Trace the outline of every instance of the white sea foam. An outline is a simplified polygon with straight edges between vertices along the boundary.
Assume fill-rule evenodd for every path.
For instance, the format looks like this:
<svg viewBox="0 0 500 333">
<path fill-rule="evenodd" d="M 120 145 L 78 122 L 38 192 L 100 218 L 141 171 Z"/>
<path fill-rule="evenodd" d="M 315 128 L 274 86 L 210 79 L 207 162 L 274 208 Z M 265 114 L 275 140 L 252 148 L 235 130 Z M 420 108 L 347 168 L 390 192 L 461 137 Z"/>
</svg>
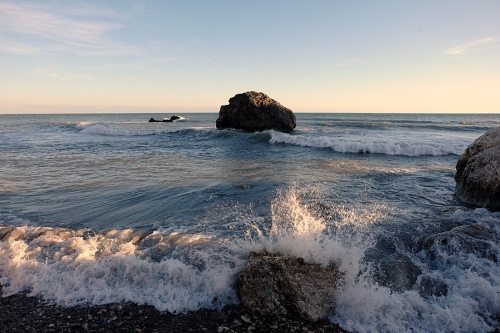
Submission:
<svg viewBox="0 0 500 333">
<path fill-rule="evenodd" d="M 423 296 L 415 289 L 397 292 L 376 282 L 373 273 L 373 264 L 362 263 L 365 251 L 374 245 L 378 235 L 384 231 L 383 222 L 393 214 L 393 209 L 383 204 L 367 203 L 357 206 L 334 205 L 318 190 L 293 186 L 287 189 L 279 190 L 271 206 L 271 223 L 259 216 L 252 216 L 251 209 L 233 205 L 234 212 L 220 212 L 234 222 L 222 224 L 228 228 L 222 237 L 216 232 L 190 233 L 188 229 L 162 229 L 146 235 L 132 230 L 112 230 L 106 233 L 95 234 L 90 230 L 73 230 L 60 228 L 0 227 L 0 279 L 6 296 L 29 288 L 32 295 L 38 295 L 62 305 L 89 304 L 130 301 L 140 304 L 150 304 L 161 310 L 180 312 L 202 308 L 215 308 L 238 302 L 233 285 L 235 274 L 241 269 L 249 252 L 264 249 L 302 257 L 308 261 L 326 264 L 332 261 L 337 263 L 343 275 L 336 298 L 336 311 L 330 318 L 345 329 L 358 332 L 487 332 L 498 326 L 492 318 L 500 316 L 500 267 L 497 263 L 473 253 L 438 253 L 436 258 L 429 258 L 425 251 L 412 258 L 423 271 L 418 280 L 427 277 L 442 281 L 447 287 L 447 294 L 440 296 Z M 499 231 L 500 214 L 481 210 L 457 210 L 451 217 L 458 222 L 474 221 Z M 242 229 L 247 231 L 244 237 L 238 236 Z M 498 252 L 498 244 L 492 243 L 494 250 Z"/>
<path fill-rule="evenodd" d="M 31 290 L 31 295 L 39 295 L 50 301 L 67 306 L 84 303 L 89 304 L 100 304 L 112 302 L 130 301 L 140 304 L 150 304 L 163 311 L 180 312 L 202 308 L 211 308 L 238 301 L 235 292 L 230 286 L 231 267 L 214 262 L 206 252 L 186 249 L 207 241 L 207 238 L 199 235 L 187 235 L 154 233 L 147 236 L 128 230 L 121 231 L 113 230 L 105 234 L 94 235 L 91 231 L 48 228 L 22 227 L 1 227 L 0 260 L 1 281 L 5 295 L 17 293 L 25 289 Z M 170 251 L 180 251 L 179 258 L 161 256 Z M 197 268 L 196 263 L 204 260 L 208 265 L 203 269 Z M 182 260 L 188 253 L 191 260 Z M 154 261 L 154 255 L 161 259 Z"/>
<path fill-rule="evenodd" d="M 289 134 L 273 131 L 271 131 L 272 136 L 269 143 L 284 143 L 307 147 L 328 148 L 341 153 L 374 153 L 390 155 L 417 156 L 432 156 L 447 155 L 451 154 L 456 155 L 462 155 L 467 146 L 465 143 L 460 141 L 455 143 L 445 142 L 425 142 L 427 141 L 415 142 L 394 141 L 388 138 L 382 139 L 377 139 L 373 138 L 369 139 L 357 140 L 352 139 L 348 140 L 341 138 L 325 136 L 314 136 Z"/>
<path fill-rule="evenodd" d="M 430 260 L 424 251 L 419 255 L 424 259 L 420 264 L 424 271 L 418 281 L 426 277 L 441 280 L 447 285 L 447 295 L 423 297 L 416 290 L 409 290 L 402 293 L 395 293 L 388 288 L 381 286 L 374 282 L 369 270 L 361 275 L 346 274 L 345 283 L 337 295 L 336 314 L 330 318 L 346 329 L 358 332 L 488 332 L 499 325 L 491 318 L 500 316 L 500 265 L 475 253 L 466 253 L 458 251 L 451 253 L 438 253 L 436 258 Z M 458 221 L 479 222 L 484 225 L 498 229 L 500 214 L 481 209 L 474 211 L 458 211 L 452 216 Z M 493 251 L 499 252 L 499 244 L 492 242 Z M 429 263 L 434 269 L 425 268 Z"/>
</svg>

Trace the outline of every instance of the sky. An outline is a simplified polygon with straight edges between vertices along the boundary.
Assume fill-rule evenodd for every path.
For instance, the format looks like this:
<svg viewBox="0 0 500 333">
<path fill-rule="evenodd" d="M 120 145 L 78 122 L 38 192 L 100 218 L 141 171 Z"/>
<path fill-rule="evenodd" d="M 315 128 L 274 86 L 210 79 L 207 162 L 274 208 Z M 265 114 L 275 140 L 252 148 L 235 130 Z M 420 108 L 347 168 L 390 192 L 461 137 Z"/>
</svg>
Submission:
<svg viewBox="0 0 500 333">
<path fill-rule="evenodd" d="M 251 90 L 263 92 L 295 112 L 486 113 L 500 113 L 500 0 L 347 1 L 239 0 L 61 1 L 0 0 L 0 113 L 97 113 L 120 112 L 216 112 L 235 94 Z"/>
</svg>

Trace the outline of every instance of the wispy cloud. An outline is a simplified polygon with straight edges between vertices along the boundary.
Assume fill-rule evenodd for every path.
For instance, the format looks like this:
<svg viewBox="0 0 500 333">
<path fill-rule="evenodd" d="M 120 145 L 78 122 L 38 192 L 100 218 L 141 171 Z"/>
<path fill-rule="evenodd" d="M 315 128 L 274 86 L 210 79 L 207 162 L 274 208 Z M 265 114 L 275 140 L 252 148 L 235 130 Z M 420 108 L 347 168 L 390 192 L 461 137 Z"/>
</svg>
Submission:
<svg viewBox="0 0 500 333">
<path fill-rule="evenodd" d="M 134 54 L 139 52 L 138 48 L 118 42 L 109 37 L 109 32 L 122 28 L 121 25 L 110 20 L 96 19 L 96 16 L 90 17 L 91 13 L 98 16 L 111 14 L 100 9 L 93 11 L 89 10 L 83 11 L 75 9 L 70 9 L 63 11 L 53 8 L 30 4 L 21 4 L 5 2 L 0 4 L 0 37 L 7 45 L 0 48 L 4 52 L 27 54 L 54 53 L 73 53 L 85 56 L 101 55 Z"/>
<path fill-rule="evenodd" d="M 454 55 L 462 54 L 472 48 L 483 45 L 493 43 L 498 41 L 496 38 L 492 37 L 487 37 L 489 38 L 484 38 L 477 40 L 465 43 L 448 49 L 444 52 L 445 54 Z"/>
<path fill-rule="evenodd" d="M 61 80 L 83 79 L 89 79 L 93 78 L 90 75 L 78 73 L 68 73 L 64 72 L 62 73 L 58 71 L 55 67 L 48 67 L 46 68 L 38 68 L 36 74 L 37 72 L 37 75 L 51 78 Z"/>
</svg>

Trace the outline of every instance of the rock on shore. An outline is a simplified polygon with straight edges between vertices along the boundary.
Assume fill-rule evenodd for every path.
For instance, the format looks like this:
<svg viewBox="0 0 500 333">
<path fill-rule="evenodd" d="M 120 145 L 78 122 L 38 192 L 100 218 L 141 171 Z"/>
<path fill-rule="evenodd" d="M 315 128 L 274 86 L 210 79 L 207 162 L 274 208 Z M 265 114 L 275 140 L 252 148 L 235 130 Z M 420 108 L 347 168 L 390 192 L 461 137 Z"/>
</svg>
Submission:
<svg viewBox="0 0 500 333">
<path fill-rule="evenodd" d="M 456 184 L 455 191 L 458 198 L 465 203 L 476 206 L 489 208 L 493 210 L 500 210 L 500 127 L 489 131 L 474 141 L 457 161 L 455 178 Z"/>
<path fill-rule="evenodd" d="M 216 121 L 216 127 L 220 129 L 227 128 L 232 128 L 252 132 L 268 130 L 273 130 L 288 133 L 292 132 L 296 126 L 296 118 L 293 112 L 265 94 L 261 92 L 250 91 L 242 94 L 238 94 L 229 99 L 229 105 L 222 105 L 219 112 L 219 117 Z"/>
<path fill-rule="evenodd" d="M 331 264 L 325 268 L 318 264 L 307 263 L 301 258 L 292 257 L 263 251 L 258 253 L 251 253 L 248 263 L 238 276 L 237 283 L 240 298 L 244 306 L 253 311 L 268 315 L 278 315 L 295 314 L 309 321 L 316 321 L 327 317 L 333 310 L 334 298 L 336 287 L 336 282 L 339 274 L 335 265 Z"/>
</svg>

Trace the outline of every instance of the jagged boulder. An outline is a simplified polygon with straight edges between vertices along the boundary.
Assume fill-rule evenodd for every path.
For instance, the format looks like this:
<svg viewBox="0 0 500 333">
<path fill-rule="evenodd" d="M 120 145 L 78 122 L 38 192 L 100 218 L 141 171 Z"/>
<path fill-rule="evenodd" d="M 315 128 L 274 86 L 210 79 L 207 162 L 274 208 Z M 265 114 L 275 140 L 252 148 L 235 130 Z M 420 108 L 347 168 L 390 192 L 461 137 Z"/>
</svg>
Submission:
<svg viewBox="0 0 500 333">
<path fill-rule="evenodd" d="M 296 118 L 293 112 L 265 94 L 260 92 L 251 91 L 242 94 L 238 94 L 229 99 L 229 105 L 225 105 L 221 106 L 218 119 L 216 121 L 216 127 L 220 129 L 231 128 L 252 132 L 268 130 L 274 130 L 287 133 L 292 132 L 296 126 Z"/>
<path fill-rule="evenodd" d="M 310 321 L 316 321 L 327 317 L 333 310 L 336 285 L 339 274 L 337 267 L 333 264 L 323 267 L 319 264 L 306 263 L 302 258 L 284 256 L 278 253 L 271 253 L 263 251 L 258 253 L 254 252 L 250 254 L 249 262 L 239 274 L 237 278 L 237 285 L 240 298 L 244 306 L 261 314 L 276 315 L 296 314 Z"/>
<path fill-rule="evenodd" d="M 457 197 L 465 203 L 476 206 L 489 208 L 493 210 L 500 210 L 500 127 L 489 131 L 477 139 L 466 149 L 464 153 L 457 161 L 455 179 L 456 183 L 455 192 Z"/>
</svg>

